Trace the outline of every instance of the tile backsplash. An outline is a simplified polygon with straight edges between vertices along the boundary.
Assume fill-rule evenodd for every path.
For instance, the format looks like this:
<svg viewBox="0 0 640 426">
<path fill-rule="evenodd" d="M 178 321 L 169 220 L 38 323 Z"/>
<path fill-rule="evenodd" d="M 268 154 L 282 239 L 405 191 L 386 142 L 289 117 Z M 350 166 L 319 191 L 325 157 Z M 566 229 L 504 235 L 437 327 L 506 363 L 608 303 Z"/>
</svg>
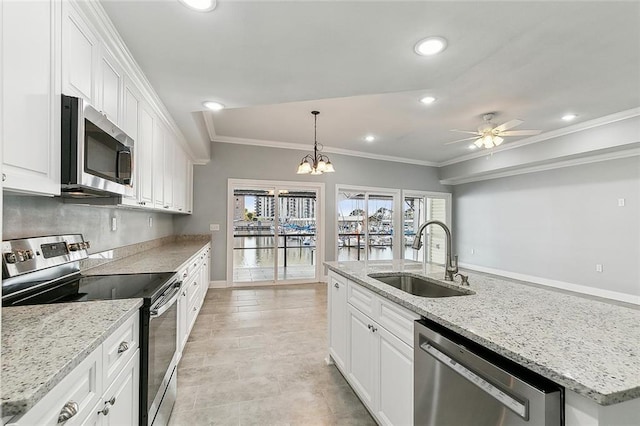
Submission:
<svg viewBox="0 0 640 426">
<path fill-rule="evenodd" d="M 3 240 L 8 239 L 58 234 L 81 233 L 87 241 L 91 242 L 90 254 L 173 235 L 173 218 L 170 214 L 102 206 L 94 206 L 66 203 L 59 197 L 45 197 L 9 195 L 5 193 L 3 199 Z M 116 231 L 111 230 L 114 217 L 116 224 Z"/>
</svg>

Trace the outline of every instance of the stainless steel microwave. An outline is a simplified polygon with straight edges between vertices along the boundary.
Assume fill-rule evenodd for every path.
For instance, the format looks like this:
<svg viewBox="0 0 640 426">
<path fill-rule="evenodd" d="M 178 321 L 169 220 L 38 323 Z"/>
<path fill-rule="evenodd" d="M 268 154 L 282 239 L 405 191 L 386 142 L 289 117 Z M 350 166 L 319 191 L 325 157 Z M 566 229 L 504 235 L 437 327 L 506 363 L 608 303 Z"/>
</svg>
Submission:
<svg viewBox="0 0 640 426">
<path fill-rule="evenodd" d="M 133 196 L 133 164 L 134 140 L 112 122 L 102 113 L 80 98 L 62 95 L 61 162 L 61 173 L 62 195 L 72 197 L 108 197 L 116 195 Z"/>
</svg>

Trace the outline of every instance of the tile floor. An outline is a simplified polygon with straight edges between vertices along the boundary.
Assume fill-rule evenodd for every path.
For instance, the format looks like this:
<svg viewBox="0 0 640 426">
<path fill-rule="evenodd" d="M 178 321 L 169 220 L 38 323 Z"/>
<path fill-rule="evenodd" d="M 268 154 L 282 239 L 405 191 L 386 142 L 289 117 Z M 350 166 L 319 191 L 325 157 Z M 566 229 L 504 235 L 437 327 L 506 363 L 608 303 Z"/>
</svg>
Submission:
<svg viewBox="0 0 640 426">
<path fill-rule="evenodd" d="M 376 425 L 372 418 L 335 367 L 326 365 L 324 361 L 327 351 L 326 284 L 308 284 L 234 289 L 209 289 L 204 304 L 192 331 L 178 369 L 178 397 L 169 426 L 227 425 Z"/>
</svg>

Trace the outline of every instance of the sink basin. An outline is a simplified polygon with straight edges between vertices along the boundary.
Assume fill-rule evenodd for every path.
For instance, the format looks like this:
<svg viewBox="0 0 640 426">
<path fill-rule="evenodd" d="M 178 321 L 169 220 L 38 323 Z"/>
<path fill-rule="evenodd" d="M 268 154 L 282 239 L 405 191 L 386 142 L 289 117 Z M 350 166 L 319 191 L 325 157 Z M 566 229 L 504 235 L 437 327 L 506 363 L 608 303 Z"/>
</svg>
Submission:
<svg viewBox="0 0 640 426">
<path fill-rule="evenodd" d="M 399 274 L 397 273 L 377 273 L 368 275 L 369 277 L 413 295 L 431 298 L 437 298 L 469 295 L 475 293 L 470 290 L 448 286 L 444 284 L 433 282 L 418 276 L 406 273 Z"/>
</svg>

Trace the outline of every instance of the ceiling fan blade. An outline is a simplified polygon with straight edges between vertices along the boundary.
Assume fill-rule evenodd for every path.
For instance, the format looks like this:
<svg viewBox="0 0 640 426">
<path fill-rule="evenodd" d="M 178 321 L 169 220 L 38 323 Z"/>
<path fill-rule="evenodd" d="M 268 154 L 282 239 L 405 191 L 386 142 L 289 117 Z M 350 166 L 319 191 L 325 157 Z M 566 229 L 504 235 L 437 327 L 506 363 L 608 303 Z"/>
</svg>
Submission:
<svg viewBox="0 0 640 426">
<path fill-rule="evenodd" d="M 479 132 L 475 131 L 468 131 L 455 129 L 451 129 L 451 131 L 463 133 L 472 134 L 480 136 L 481 134 Z"/>
<path fill-rule="evenodd" d="M 523 121 L 521 120 L 516 119 L 509 121 L 498 126 L 493 130 L 496 131 L 501 132 L 517 126 L 523 123 Z"/>
<path fill-rule="evenodd" d="M 477 139 L 479 138 L 476 136 L 473 137 L 471 137 L 458 140 L 447 142 L 446 141 L 445 145 L 448 145 L 457 143 L 470 140 Z"/>
<path fill-rule="evenodd" d="M 500 136 L 522 136 L 537 135 L 541 133 L 541 130 L 519 130 L 515 131 L 510 131 L 500 132 Z"/>
</svg>

